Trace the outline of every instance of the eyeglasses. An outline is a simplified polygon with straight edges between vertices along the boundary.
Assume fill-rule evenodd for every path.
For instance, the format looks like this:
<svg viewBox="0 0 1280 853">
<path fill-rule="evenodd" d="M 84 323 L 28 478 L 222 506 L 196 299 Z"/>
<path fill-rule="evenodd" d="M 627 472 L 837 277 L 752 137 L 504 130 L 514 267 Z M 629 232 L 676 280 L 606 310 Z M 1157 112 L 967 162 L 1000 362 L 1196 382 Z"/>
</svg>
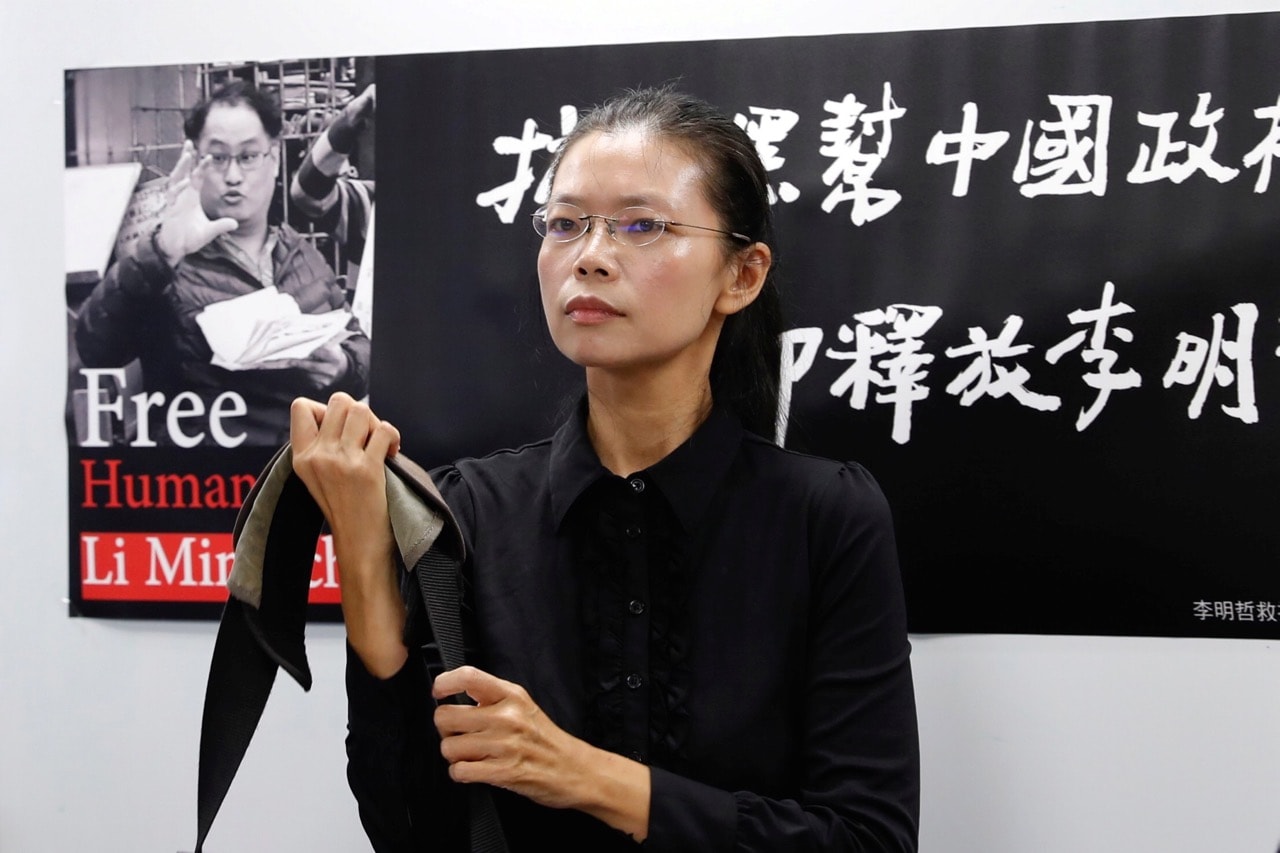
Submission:
<svg viewBox="0 0 1280 853">
<path fill-rule="evenodd" d="M 220 172 L 226 172 L 233 160 L 244 173 L 256 170 L 270 154 L 271 150 L 265 151 L 242 152 L 234 155 L 223 153 L 211 153 L 207 155 L 210 159 L 212 168 Z"/>
<path fill-rule="evenodd" d="M 638 247 L 654 243 L 672 226 L 698 229 L 726 235 L 747 243 L 753 242 L 745 234 L 662 219 L 657 212 L 646 207 L 633 206 L 622 209 L 609 216 L 587 213 L 576 205 L 565 203 L 558 203 L 541 207 L 532 214 L 532 223 L 535 231 L 543 238 L 558 243 L 567 243 L 578 239 L 591 230 L 593 219 L 601 219 L 613 239 L 625 245 Z"/>
</svg>

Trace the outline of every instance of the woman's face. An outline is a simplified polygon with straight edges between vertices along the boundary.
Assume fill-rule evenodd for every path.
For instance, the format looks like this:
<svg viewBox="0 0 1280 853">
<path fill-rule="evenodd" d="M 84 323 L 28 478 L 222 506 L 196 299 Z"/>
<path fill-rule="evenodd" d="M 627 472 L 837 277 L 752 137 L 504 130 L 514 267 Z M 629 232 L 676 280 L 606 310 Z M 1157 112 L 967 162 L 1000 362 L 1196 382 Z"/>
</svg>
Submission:
<svg viewBox="0 0 1280 853">
<path fill-rule="evenodd" d="M 720 234 L 672 226 L 654 244 L 629 246 L 612 238 L 602 220 L 592 219 L 590 232 L 569 243 L 543 242 L 537 261 L 542 302 L 551 336 L 560 351 L 580 366 L 617 371 L 683 369 L 707 373 L 724 314 L 738 308 L 731 295 L 740 263 L 727 259 Z M 724 227 L 703 193 L 703 170 L 678 146 L 637 128 L 613 133 L 591 133 L 575 143 L 564 153 L 556 172 L 549 203 L 571 203 L 589 214 L 611 215 L 631 205 L 652 208 L 661 219 L 715 228 Z"/>
</svg>

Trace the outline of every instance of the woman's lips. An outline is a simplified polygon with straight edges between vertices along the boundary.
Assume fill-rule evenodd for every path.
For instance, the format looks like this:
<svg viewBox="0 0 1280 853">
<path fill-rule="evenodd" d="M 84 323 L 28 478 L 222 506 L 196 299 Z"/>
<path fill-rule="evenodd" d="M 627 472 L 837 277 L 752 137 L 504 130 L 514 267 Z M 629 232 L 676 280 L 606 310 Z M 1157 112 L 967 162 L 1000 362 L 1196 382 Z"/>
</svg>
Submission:
<svg viewBox="0 0 1280 853">
<path fill-rule="evenodd" d="M 623 313 L 598 297 L 578 296 L 569 300 L 565 308 L 565 314 L 576 323 L 591 325 L 601 323 L 613 318 L 623 316 Z"/>
</svg>

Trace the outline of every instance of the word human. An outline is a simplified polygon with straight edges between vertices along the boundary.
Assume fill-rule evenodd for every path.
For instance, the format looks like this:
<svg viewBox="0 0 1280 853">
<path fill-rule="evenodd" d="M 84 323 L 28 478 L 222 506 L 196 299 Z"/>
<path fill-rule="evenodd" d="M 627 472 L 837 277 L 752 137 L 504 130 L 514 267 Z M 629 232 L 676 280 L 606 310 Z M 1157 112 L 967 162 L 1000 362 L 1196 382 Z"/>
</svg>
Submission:
<svg viewBox="0 0 1280 853">
<path fill-rule="evenodd" d="M 244 432 L 234 433 L 229 431 L 226 422 L 247 414 L 247 406 L 242 396 L 234 391 L 225 391 L 217 396 L 207 410 L 203 399 L 193 391 L 183 391 L 167 401 L 164 393 L 157 392 L 133 394 L 130 398 L 137 425 L 137 435 L 128 445 L 132 447 L 154 447 L 159 444 L 151 437 L 149 414 L 153 408 L 165 407 L 165 427 L 170 443 L 187 449 L 201 444 L 206 437 L 205 426 L 218 447 L 235 448 L 247 438 Z M 87 435 L 82 447 L 107 447 L 110 443 L 102 434 L 103 423 L 125 422 L 124 400 L 120 393 L 128 385 L 124 368 L 81 368 L 80 372 L 86 381 L 87 401 Z M 103 382 L 104 376 L 113 381 Z"/>
<path fill-rule="evenodd" d="M 203 480 L 193 473 L 121 473 L 122 459 L 101 459 L 104 470 L 99 472 L 99 460 L 80 459 L 83 475 L 83 495 L 81 504 L 82 508 L 131 509 L 239 509 L 256 481 L 256 476 L 249 474 L 226 475 L 219 473 L 208 474 Z"/>
</svg>

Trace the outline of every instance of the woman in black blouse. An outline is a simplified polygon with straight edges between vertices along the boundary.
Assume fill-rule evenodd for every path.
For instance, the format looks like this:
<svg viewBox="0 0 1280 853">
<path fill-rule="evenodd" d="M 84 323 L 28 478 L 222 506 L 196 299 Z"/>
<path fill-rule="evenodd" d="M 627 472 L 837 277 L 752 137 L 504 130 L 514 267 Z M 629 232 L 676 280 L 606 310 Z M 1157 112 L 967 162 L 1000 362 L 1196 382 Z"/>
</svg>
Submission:
<svg viewBox="0 0 1280 853">
<path fill-rule="evenodd" d="M 348 633 L 349 780 L 376 851 L 466 851 L 466 785 L 491 784 L 510 849 L 623 850 L 637 845 L 660 851 L 915 850 L 919 788 L 918 744 L 904 605 L 890 514 L 880 489 L 864 468 L 786 451 L 769 441 L 777 414 L 780 314 L 772 273 L 773 239 L 766 173 L 748 136 L 728 118 L 696 98 L 661 88 L 629 92 L 584 115 L 557 154 L 549 203 L 533 216 L 543 240 L 537 268 L 548 327 L 559 350 L 585 370 L 586 392 L 576 413 L 547 441 L 455 463 L 432 474 L 462 527 L 469 555 L 465 568 L 475 664 L 435 676 L 419 647 L 431 641 L 411 586 L 400 588 L 385 500 L 383 460 L 400 446 L 397 430 L 348 397 L 294 403 L 294 465 L 329 520 L 342 573 L 342 605 Z M 464 691 L 476 705 L 433 702 Z"/>
</svg>

